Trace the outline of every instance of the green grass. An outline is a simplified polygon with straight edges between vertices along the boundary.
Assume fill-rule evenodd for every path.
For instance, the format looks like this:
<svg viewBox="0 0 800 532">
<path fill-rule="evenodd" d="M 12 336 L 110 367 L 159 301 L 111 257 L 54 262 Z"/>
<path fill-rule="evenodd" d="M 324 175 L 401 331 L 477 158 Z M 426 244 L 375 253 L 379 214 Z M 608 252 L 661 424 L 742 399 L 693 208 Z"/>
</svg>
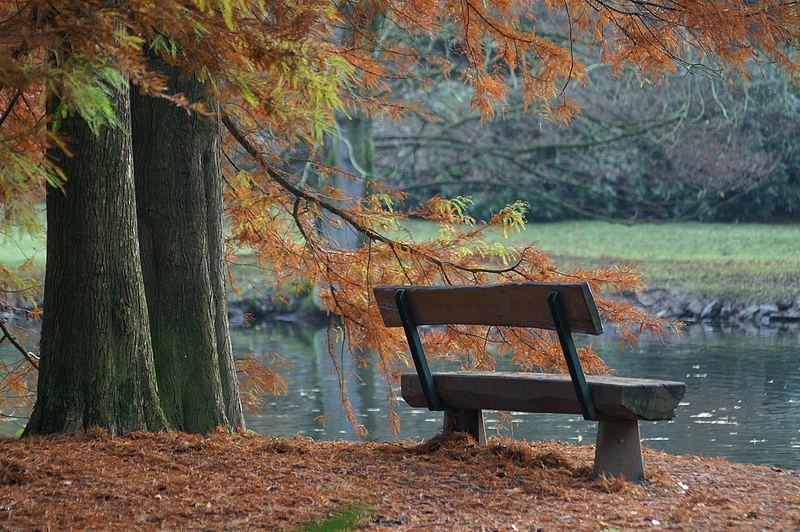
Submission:
<svg viewBox="0 0 800 532">
<path fill-rule="evenodd" d="M 367 519 L 368 515 L 364 507 L 358 504 L 354 504 L 337 510 L 321 518 L 315 522 L 306 524 L 300 528 L 304 532 L 341 532 L 353 530 L 363 527 Z"/>
<path fill-rule="evenodd" d="M 595 221 L 571 221 L 545 224 L 530 224 L 525 231 L 509 236 L 512 240 L 524 243 L 534 243 L 552 255 L 558 265 L 591 267 L 626 263 L 635 265 L 644 275 L 647 284 L 652 287 L 684 289 L 694 293 L 750 299 L 774 299 L 800 295 L 800 225 L 667 223 L 659 224 L 621 225 Z M 435 237 L 438 231 L 435 224 L 413 219 L 407 226 L 418 241 Z"/>
<path fill-rule="evenodd" d="M 800 296 L 800 225 L 667 223 L 661 224 L 622 225 L 593 221 L 573 221 L 543 224 L 531 224 L 521 233 L 511 234 L 511 240 L 523 243 L 533 243 L 550 253 L 558 265 L 592 267 L 626 263 L 634 265 L 644 274 L 647 286 L 684 289 L 693 293 L 758 300 L 775 299 Z M 36 265 L 43 265 L 45 257 L 44 239 L 34 239 L 14 231 L 0 234 L 0 263 L 12 267 L 19 265 L 31 256 Z M 418 241 L 434 238 L 438 233 L 437 225 L 429 222 L 411 219 L 406 226 Z M 250 275 L 258 277 L 264 272 L 252 271 Z"/>
</svg>

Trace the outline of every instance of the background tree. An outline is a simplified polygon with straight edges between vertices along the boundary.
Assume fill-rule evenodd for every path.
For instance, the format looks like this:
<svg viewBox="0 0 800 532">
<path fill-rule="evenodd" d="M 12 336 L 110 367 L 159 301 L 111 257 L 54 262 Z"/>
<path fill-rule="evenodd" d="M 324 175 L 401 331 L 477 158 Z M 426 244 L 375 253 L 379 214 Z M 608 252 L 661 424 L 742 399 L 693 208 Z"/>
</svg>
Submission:
<svg viewBox="0 0 800 532">
<path fill-rule="evenodd" d="M 796 87 L 789 86 L 771 66 L 762 66 L 753 73 L 755 79 L 732 84 L 712 75 L 675 75 L 660 83 L 643 85 L 641 75 L 628 71 L 620 78 L 609 79 L 607 65 L 595 64 L 586 86 L 569 89 L 583 109 L 567 128 L 541 121 L 522 111 L 522 102 L 516 97 L 505 113 L 480 124 L 480 115 L 468 108 L 469 89 L 456 80 L 442 80 L 424 89 L 433 112 L 400 122 L 383 119 L 376 126 L 376 176 L 387 176 L 386 184 L 407 191 L 411 201 L 425 201 L 432 193 L 446 196 L 469 194 L 476 203 L 476 213 L 485 218 L 516 198 L 523 198 L 533 205 L 530 217 L 541 221 L 581 217 L 618 220 L 754 220 L 785 219 L 800 212 L 797 148 L 791 141 L 798 124 L 792 119 L 798 100 Z M 423 90 L 414 86 L 399 89 L 406 92 Z"/>
</svg>

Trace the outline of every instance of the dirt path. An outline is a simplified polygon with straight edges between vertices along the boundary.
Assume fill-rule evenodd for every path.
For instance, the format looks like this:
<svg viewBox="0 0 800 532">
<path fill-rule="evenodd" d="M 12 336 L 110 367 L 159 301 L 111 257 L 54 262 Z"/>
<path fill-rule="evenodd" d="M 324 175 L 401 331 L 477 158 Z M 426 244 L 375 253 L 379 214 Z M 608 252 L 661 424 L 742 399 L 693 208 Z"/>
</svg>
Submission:
<svg viewBox="0 0 800 532">
<path fill-rule="evenodd" d="M 644 454 L 651 483 L 645 487 L 619 481 L 591 480 L 592 447 L 494 439 L 483 449 L 462 436 L 419 444 L 408 441 L 396 443 L 314 442 L 304 439 L 276 439 L 259 436 L 216 434 L 206 438 L 183 434 L 137 434 L 114 439 L 99 431 L 89 435 L 0 440 L 0 527 L 11 529 L 130 528 L 291 529 L 353 504 L 361 509 L 360 525 L 371 529 L 602 530 L 639 528 L 710 529 L 718 528 L 800 530 L 800 472 L 687 456 L 677 457 L 649 450 Z"/>
</svg>

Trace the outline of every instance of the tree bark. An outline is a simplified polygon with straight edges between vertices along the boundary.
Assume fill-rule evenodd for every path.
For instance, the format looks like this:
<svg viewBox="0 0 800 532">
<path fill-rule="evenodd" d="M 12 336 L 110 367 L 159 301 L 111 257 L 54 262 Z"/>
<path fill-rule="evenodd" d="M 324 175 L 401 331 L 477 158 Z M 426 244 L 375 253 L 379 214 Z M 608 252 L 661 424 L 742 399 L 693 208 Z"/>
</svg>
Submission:
<svg viewBox="0 0 800 532">
<path fill-rule="evenodd" d="M 141 94 L 135 86 L 132 91 L 133 127 L 133 147 L 141 257 L 161 404 L 171 424 L 184 431 L 207 433 L 216 427 L 243 428 L 244 422 L 228 327 L 223 254 L 223 218 L 221 158 L 221 132 L 218 118 L 182 109 L 167 101 Z M 216 101 L 205 93 L 203 84 L 193 76 L 181 79 L 175 70 L 158 62 L 158 67 L 170 75 L 170 90 L 186 95 L 193 102 L 205 102 L 210 111 L 216 111 Z"/>
<path fill-rule="evenodd" d="M 128 92 L 114 94 L 113 103 L 120 126 L 115 128 L 104 127 L 96 137 L 82 118 L 74 116 L 62 120 L 60 131 L 66 138 L 71 156 L 66 156 L 59 148 L 51 148 L 46 154 L 61 167 L 68 178 L 63 190 L 48 186 L 46 199 L 47 215 L 47 251 L 44 306 L 37 400 L 24 434 L 67 432 L 100 426 L 115 434 L 138 430 L 161 430 L 167 428 L 167 422 L 159 403 L 137 236 L 135 195 L 130 134 L 130 102 Z"/>
</svg>

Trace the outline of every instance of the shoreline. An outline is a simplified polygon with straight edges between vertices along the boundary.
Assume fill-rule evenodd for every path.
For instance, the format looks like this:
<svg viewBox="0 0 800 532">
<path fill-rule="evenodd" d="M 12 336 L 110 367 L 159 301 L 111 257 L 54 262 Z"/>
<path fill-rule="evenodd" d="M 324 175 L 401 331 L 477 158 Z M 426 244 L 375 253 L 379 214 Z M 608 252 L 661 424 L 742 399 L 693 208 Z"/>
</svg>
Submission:
<svg viewBox="0 0 800 532">
<path fill-rule="evenodd" d="M 795 332 L 800 331 L 800 294 L 787 296 L 774 301 L 764 300 L 755 303 L 750 299 L 731 297 L 719 297 L 693 293 L 681 289 L 661 288 L 644 289 L 640 293 L 626 292 L 614 297 L 629 302 L 659 317 L 690 323 L 705 323 L 729 326 L 736 328 L 771 328 Z M 229 321 L 231 329 L 242 329 L 272 321 L 289 322 L 304 326 L 319 326 L 327 324 L 333 318 L 316 306 L 312 294 L 297 295 L 280 304 L 275 304 L 269 296 L 251 297 L 230 297 L 227 303 Z M 16 300 L 3 311 L 1 317 L 6 320 L 28 320 L 33 308 L 29 303 Z"/>
<path fill-rule="evenodd" d="M 731 297 L 718 297 L 691 293 L 685 290 L 664 288 L 650 288 L 637 293 L 622 293 L 618 298 L 631 302 L 638 307 L 646 310 L 659 317 L 691 323 L 706 323 L 745 328 L 775 328 L 793 332 L 800 331 L 800 295 L 790 296 L 774 301 L 755 303 L 748 299 Z M 228 313 L 232 328 L 240 329 L 272 320 L 311 326 L 327 324 L 331 318 L 312 303 L 311 296 L 297 297 L 278 308 L 267 298 L 256 299 L 248 298 L 232 299 L 228 301 Z"/>
</svg>

